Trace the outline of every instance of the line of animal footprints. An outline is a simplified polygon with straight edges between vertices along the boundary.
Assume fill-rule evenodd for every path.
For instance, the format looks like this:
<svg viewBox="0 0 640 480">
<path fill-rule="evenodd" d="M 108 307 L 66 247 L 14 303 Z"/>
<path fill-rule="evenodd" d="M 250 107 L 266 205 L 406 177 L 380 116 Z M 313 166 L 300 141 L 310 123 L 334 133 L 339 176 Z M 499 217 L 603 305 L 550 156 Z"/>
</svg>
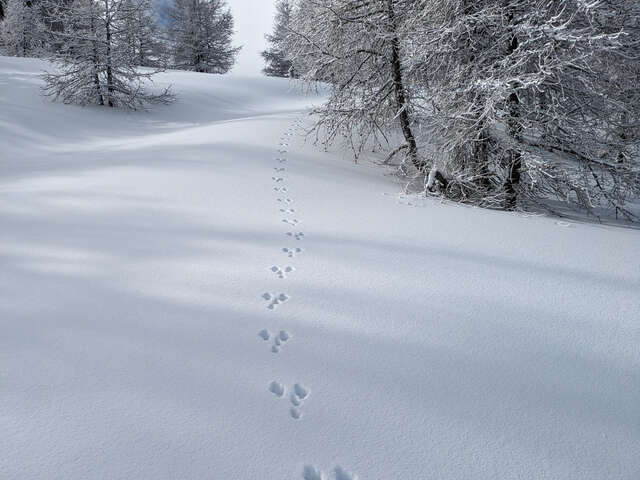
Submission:
<svg viewBox="0 0 640 480">
<path fill-rule="evenodd" d="M 270 269 L 273 273 L 277 275 L 278 278 L 282 279 L 286 278 L 286 274 L 291 273 L 296 270 L 295 269 L 295 268 L 291 266 L 280 267 L 274 265 L 274 266 L 270 267 Z"/>
<path fill-rule="evenodd" d="M 328 476 L 322 471 L 310 465 L 306 465 L 303 470 L 302 478 L 305 480 L 327 480 Z M 340 466 L 336 466 L 332 472 L 332 477 L 336 480 L 358 480 L 358 476 L 350 473 Z"/>
<path fill-rule="evenodd" d="M 262 329 L 258 334 L 265 342 L 273 339 L 272 343 L 271 352 L 275 354 L 279 353 L 283 345 L 291 339 L 291 335 L 286 330 L 282 330 L 276 335 L 272 335 L 268 329 Z"/>
<path fill-rule="evenodd" d="M 301 418 L 302 416 L 301 408 L 305 399 L 309 396 L 310 390 L 304 387 L 301 384 L 297 383 L 294 385 L 289 398 L 291 405 L 289 412 L 291 417 L 297 420 Z M 269 385 L 269 391 L 279 398 L 283 398 L 286 393 L 286 387 L 281 383 L 273 380 Z"/>
<path fill-rule="evenodd" d="M 262 295 L 263 299 L 269 302 L 267 308 L 273 310 L 279 305 L 288 301 L 289 297 L 286 293 L 281 293 L 277 295 L 267 292 Z"/>
</svg>

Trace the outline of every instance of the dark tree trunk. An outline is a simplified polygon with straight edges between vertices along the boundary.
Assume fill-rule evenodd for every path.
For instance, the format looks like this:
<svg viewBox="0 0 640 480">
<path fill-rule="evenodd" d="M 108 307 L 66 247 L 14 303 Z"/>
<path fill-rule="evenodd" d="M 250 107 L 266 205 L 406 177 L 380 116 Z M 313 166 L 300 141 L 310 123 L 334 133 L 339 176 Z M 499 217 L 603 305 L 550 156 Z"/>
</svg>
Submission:
<svg viewBox="0 0 640 480">
<path fill-rule="evenodd" d="M 391 38 L 391 67 L 395 99 L 399 112 L 398 117 L 403 135 L 408 146 L 408 154 L 414 166 L 421 171 L 425 171 L 427 165 L 419 159 L 417 144 L 412 130 L 402 72 L 399 40 L 397 33 L 397 28 L 394 5 L 394 0 L 386 0 L 386 5 L 390 28 Z"/>
<path fill-rule="evenodd" d="M 491 186 L 489 169 L 490 139 L 490 135 L 484 120 L 480 120 L 479 130 L 474 140 L 472 152 L 472 164 L 473 171 L 477 174 L 478 178 L 476 182 L 482 189 L 489 190 Z"/>
<path fill-rule="evenodd" d="M 100 106 L 104 106 L 104 101 L 102 93 L 101 88 L 98 70 L 99 66 L 99 60 L 96 41 L 93 41 L 93 79 L 96 90 L 97 99 Z M 91 17 L 91 33 L 95 36 L 96 31 L 95 26 L 95 21 L 93 15 Z"/>
<path fill-rule="evenodd" d="M 520 100 L 515 90 L 516 86 L 512 85 L 514 90 L 509 96 L 507 100 L 508 115 L 507 124 L 507 131 L 516 147 L 510 149 L 507 153 L 507 173 L 504 185 L 504 190 L 506 195 L 505 204 L 505 209 L 510 210 L 514 210 L 517 205 L 517 188 L 521 178 L 522 157 L 521 152 L 517 146 L 522 142 L 522 125 L 520 119 Z M 510 55 L 517 49 L 519 44 L 517 36 L 514 34 L 507 49 Z M 510 22 L 513 18 L 512 12 L 507 16 Z"/>
<path fill-rule="evenodd" d="M 109 107 L 114 107 L 113 95 L 114 89 L 114 84 L 112 60 L 111 49 L 112 40 L 111 29 L 111 14 L 109 6 L 109 0 L 104 0 L 105 4 L 105 15 L 106 21 L 105 25 L 106 29 L 106 64 L 107 86 L 107 103 Z"/>
</svg>

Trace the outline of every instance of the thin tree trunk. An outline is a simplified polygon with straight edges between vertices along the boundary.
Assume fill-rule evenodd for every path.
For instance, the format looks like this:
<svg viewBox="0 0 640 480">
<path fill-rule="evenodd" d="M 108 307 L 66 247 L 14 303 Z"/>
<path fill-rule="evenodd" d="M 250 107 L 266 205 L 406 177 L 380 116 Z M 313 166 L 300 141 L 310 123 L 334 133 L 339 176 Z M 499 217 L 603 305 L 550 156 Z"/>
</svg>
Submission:
<svg viewBox="0 0 640 480">
<path fill-rule="evenodd" d="M 508 153 L 508 166 L 507 175 L 504 186 L 506 197 L 505 208 L 508 210 L 514 210 L 517 205 L 517 187 L 520 182 L 521 176 L 521 150 L 517 149 L 510 149 Z M 521 126 L 519 122 L 519 106 L 520 102 L 516 93 L 511 93 L 509 99 L 509 114 L 508 127 L 509 135 L 517 142 L 521 141 Z"/>
<path fill-rule="evenodd" d="M 112 66 L 111 45 L 112 41 L 111 28 L 111 21 L 109 5 L 109 0 L 104 0 L 105 5 L 106 31 L 106 63 L 107 85 L 107 103 L 109 107 L 114 107 L 113 96 L 114 87 L 113 84 L 113 71 Z"/>
<path fill-rule="evenodd" d="M 514 210 L 517 205 L 517 187 L 520 182 L 521 176 L 522 156 L 520 150 L 516 147 L 509 150 L 507 154 L 507 174 L 504 185 L 504 189 L 506 196 L 505 205 L 505 209 L 510 210 Z M 507 101 L 508 109 L 507 130 L 509 135 L 516 145 L 522 142 L 522 125 L 520 121 L 520 99 L 514 90 L 509 96 Z M 509 44 L 508 49 L 509 55 L 517 49 L 519 44 L 517 36 L 514 34 Z M 508 16 L 509 21 L 513 20 L 513 15 L 511 11 Z"/>
<path fill-rule="evenodd" d="M 103 107 L 104 103 L 104 99 L 102 94 L 98 71 L 99 65 L 99 59 L 97 49 L 97 44 L 95 40 L 92 42 L 93 46 L 93 67 L 94 71 L 93 73 L 94 79 L 94 83 L 96 88 L 96 92 L 98 99 L 98 104 Z M 95 25 L 95 20 L 92 14 L 91 17 L 91 33 L 95 36 L 96 32 Z"/>
<path fill-rule="evenodd" d="M 27 43 L 25 27 L 26 21 L 25 14 L 26 16 L 25 9 L 29 7 L 27 7 L 27 2 L 23 2 L 22 9 L 22 29 L 21 34 L 22 32 L 22 57 L 26 57 L 27 55 Z"/>
<path fill-rule="evenodd" d="M 403 135 L 408 146 L 408 154 L 414 166 L 421 171 L 425 171 L 427 165 L 419 159 L 417 143 L 412 130 L 402 72 L 400 50 L 400 43 L 397 34 L 397 28 L 395 12 L 393 0 L 386 0 L 387 13 L 392 36 L 391 41 L 391 66 L 393 83 L 395 98 L 399 112 L 398 117 Z"/>
</svg>

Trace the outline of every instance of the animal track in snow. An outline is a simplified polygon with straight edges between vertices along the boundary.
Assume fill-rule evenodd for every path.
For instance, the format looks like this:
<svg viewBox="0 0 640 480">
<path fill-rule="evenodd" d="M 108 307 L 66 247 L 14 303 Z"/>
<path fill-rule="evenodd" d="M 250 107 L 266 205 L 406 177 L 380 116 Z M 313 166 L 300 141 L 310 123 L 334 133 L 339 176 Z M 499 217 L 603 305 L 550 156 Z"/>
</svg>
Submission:
<svg viewBox="0 0 640 480">
<path fill-rule="evenodd" d="M 321 471 L 310 465 L 306 465 L 303 470 L 303 475 L 302 475 L 304 480 L 326 480 L 327 478 L 325 474 Z"/>
<path fill-rule="evenodd" d="M 327 480 L 327 475 L 323 471 L 316 468 L 310 465 L 306 465 L 303 470 L 302 478 L 305 480 Z M 340 466 L 336 466 L 333 471 L 333 478 L 336 480 L 358 480 L 358 476 L 350 473 Z"/>
<path fill-rule="evenodd" d="M 279 212 L 287 214 L 292 214 L 296 212 L 296 210 L 292 208 L 286 209 L 284 208 L 279 210 L 281 211 Z"/>
<path fill-rule="evenodd" d="M 285 278 L 287 273 L 291 273 L 295 270 L 294 267 L 290 266 L 282 267 L 282 268 L 277 266 L 273 266 L 269 269 L 279 277 L 277 278 L 283 279 Z"/>
<path fill-rule="evenodd" d="M 278 397 L 281 398 L 283 397 L 285 393 L 285 389 L 284 385 L 276 381 L 272 381 L 269 385 L 268 390 Z"/>
<path fill-rule="evenodd" d="M 288 191 L 286 187 L 274 187 L 274 190 L 277 192 L 283 192 L 283 193 Z"/>
<path fill-rule="evenodd" d="M 278 334 L 273 336 L 273 344 L 271 350 L 274 353 L 279 353 L 281 347 L 285 343 L 291 339 L 291 334 L 285 330 L 280 330 Z M 272 336 L 271 332 L 265 328 L 258 333 L 258 336 L 264 340 L 264 341 L 268 341 Z M 291 394 L 297 398 L 297 394 L 295 392 Z"/>
<path fill-rule="evenodd" d="M 274 170 L 277 172 L 283 172 L 287 169 L 284 167 L 274 167 Z"/>
<path fill-rule="evenodd" d="M 293 388 L 290 398 L 291 405 L 289 408 L 289 414 L 293 419 L 298 420 L 303 416 L 301 409 L 304 399 L 309 395 L 309 390 L 296 383 Z M 280 398 L 284 397 L 287 388 L 279 382 L 273 381 L 269 386 L 270 391 Z M 279 334 L 275 339 L 281 339 Z M 302 396 L 298 394 L 303 393 L 305 394 Z"/>
<path fill-rule="evenodd" d="M 286 234 L 287 236 L 295 238 L 296 240 L 300 240 L 305 236 L 304 233 L 300 232 L 286 232 Z"/>
<path fill-rule="evenodd" d="M 279 182 L 283 182 L 285 179 L 282 177 L 272 177 L 272 180 L 277 183 Z"/>
<path fill-rule="evenodd" d="M 267 309 L 273 310 L 280 304 L 285 302 L 289 300 L 289 296 L 284 293 L 280 293 L 279 295 L 275 295 L 267 292 L 262 295 L 263 299 L 269 302 Z"/>
<path fill-rule="evenodd" d="M 268 341 L 270 339 L 271 335 L 271 334 L 268 329 L 262 329 L 258 334 L 264 341 Z"/>
<path fill-rule="evenodd" d="M 293 202 L 294 201 L 290 198 L 286 198 L 287 197 L 283 198 L 278 198 L 277 201 L 282 203 L 286 203 L 289 204 Z"/>
<path fill-rule="evenodd" d="M 291 393 L 290 400 L 292 406 L 290 409 L 290 416 L 294 419 L 298 420 L 302 417 L 302 413 L 300 409 L 304 400 L 309 396 L 309 390 L 298 383 L 296 383 L 293 388 L 293 392 Z"/>
<path fill-rule="evenodd" d="M 293 248 L 291 249 L 286 247 L 282 249 L 283 252 L 288 255 L 289 259 L 290 258 L 296 257 L 294 256 L 301 253 L 304 251 L 302 248 Z"/>
<path fill-rule="evenodd" d="M 341 466 L 336 466 L 334 470 L 334 475 L 336 480 L 357 480 L 357 475 L 352 474 L 343 469 Z"/>
<path fill-rule="evenodd" d="M 271 349 L 272 353 L 276 354 L 279 353 L 280 349 L 284 343 L 286 343 L 291 337 L 291 335 L 285 330 L 281 330 L 278 335 L 277 334 L 274 338 L 273 344 Z"/>
<path fill-rule="evenodd" d="M 294 227 L 301 223 L 299 220 L 295 219 L 282 219 L 282 223 L 286 223 Z"/>
<path fill-rule="evenodd" d="M 309 394 L 309 389 L 308 389 L 297 383 L 294 386 L 294 392 L 295 396 L 299 398 L 301 400 L 303 400 L 307 398 Z"/>
</svg>

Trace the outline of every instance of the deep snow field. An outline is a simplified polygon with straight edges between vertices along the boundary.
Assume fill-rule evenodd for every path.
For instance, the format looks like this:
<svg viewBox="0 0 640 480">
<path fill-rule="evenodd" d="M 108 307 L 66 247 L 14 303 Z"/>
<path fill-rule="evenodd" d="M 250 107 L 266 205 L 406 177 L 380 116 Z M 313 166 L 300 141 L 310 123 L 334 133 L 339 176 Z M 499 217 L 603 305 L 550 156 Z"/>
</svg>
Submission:
<svg viewBox="0 0 640 480">
<path fill-rule="evenodd" d="M 402 185 L 366 160 L 356 166 L 348 153 L 322 153 L 299 134 L 308 104 L 320 100 L 292 90 L 286 80 L 173 72 L 158 75 L 158 84 L 173 83 L 177 103 L 135 113 L 53 104 L 39 96 L 41 61 L 0 58 L 0 480 L 544 480 L 636 480 L 640 478 L 640 231 L 442 204 L 436 200 L 401 195 Z"/>
</svg>

